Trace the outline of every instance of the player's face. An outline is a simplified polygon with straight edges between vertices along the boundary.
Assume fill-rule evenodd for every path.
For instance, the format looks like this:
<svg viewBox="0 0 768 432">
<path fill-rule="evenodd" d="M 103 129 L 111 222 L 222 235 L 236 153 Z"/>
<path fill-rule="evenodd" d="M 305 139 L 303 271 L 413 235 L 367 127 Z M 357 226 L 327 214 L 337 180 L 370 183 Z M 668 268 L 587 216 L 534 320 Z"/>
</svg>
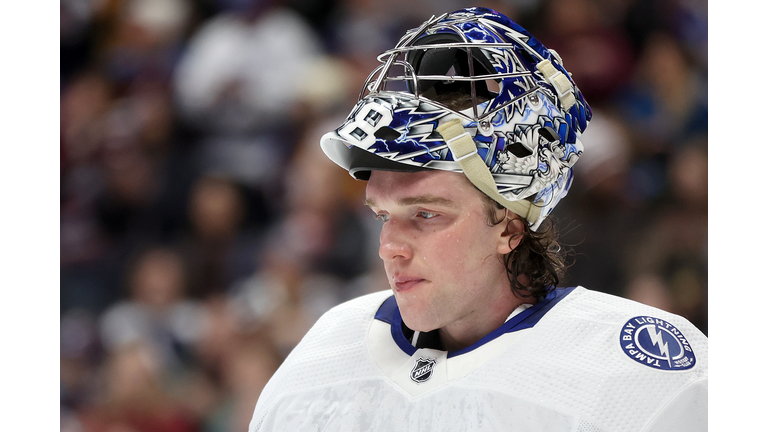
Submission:
<svg viewBox="0 0 768 432">
<path fill-rule="evenodd" d="M 511 288 L 500 256 L 511 251 L 505 223 L 489 226 L 485 215 L 484 197 L 462 174 L 443 171 L 408 173 L 373 171 L 367 186 L 367 203 L 382 222 L 379 254 L 384 263 L 389 283 L 394 293 L 404 321 L 409 328 L 420 331 L 429 331 L 439 328 L 446 330 L 483 326 L 489 315 L 500 307 L 500 298 L 510 296 Z"/>
</svg>

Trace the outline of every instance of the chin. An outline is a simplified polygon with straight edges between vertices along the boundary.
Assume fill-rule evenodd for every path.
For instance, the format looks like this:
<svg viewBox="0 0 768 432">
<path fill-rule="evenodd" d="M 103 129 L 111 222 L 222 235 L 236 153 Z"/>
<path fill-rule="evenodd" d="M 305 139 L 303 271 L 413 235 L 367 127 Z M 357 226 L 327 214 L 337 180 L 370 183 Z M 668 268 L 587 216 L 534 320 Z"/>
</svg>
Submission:
<svg viewBox="0 0 768 432">
<path fill-rule="evenodd" d="M 403 293 L 393 290 L 403 322 L 409 329 L 422 332 L 428 332 L 442 327 L 440 320 L 441 316 L 437 311 L 435 305 L 435 300 L 430 294 L 429 290 L 420 289 Z"/>
<path fill-rule="evenodd" d="M 421 332 L 428 332 L 440 328 L 439 324 L 433 320 L 426 318 L 427 314 L 422 311 L 416 311 L 410 310 L 407 306 L 404 308 L 400 306 L 400 311 L 403 322 L 409 329 Z"/>
</svg>

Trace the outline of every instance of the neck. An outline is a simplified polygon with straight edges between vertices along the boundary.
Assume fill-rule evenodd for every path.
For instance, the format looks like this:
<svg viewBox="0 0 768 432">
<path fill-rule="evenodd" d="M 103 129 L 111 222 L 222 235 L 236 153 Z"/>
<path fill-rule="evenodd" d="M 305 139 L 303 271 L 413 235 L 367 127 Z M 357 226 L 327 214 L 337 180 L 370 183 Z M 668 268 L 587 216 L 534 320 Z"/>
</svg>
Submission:
<svg viewBox="0 0 768 432">
<path fill-rule="evenodd" d="M 514 310 L 523 304 L 535 304 L 537 300 L 533 297 L 519 298 L 510 289 L 506 295 L 491 304 L 483 313 L 476 314 L 472 317 L 454 322 L 446 326 L 439 329 L 439 333 L 443 350 L 448 351 L 454 351 L 466 348 L 475 343 L 488 334 L 502 325 Z"/>
</svg>

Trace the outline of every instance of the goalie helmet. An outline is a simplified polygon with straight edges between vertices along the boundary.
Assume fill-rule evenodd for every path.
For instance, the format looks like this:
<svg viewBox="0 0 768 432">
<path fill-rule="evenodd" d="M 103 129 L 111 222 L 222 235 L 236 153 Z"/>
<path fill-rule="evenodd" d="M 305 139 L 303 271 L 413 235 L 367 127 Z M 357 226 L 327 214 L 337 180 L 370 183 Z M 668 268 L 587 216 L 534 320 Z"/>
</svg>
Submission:
<svg viewBox="0 0 768 432">
<path fill-rule="evenodd" d="M 367 180 L 372 170 L 411 171 L 437 169 L 464 173 L 475 186 L 505 207 L 524 217 L 534 230 L 568 192 L 573 178 L 572 167 L 584 150 L 579 138 L 591 118 L 591 110 L 555 52 L 546 48 L 522 27 L 499 13 L 485 8 L 469 8 L 432 18 L 405 34 L 394 48 L 377 57 L 381 64 L 368 77 L 355 107 L 342 125 L 321 137 L 321 146 L 326 155 L 356 178 Z"/>
</svg>

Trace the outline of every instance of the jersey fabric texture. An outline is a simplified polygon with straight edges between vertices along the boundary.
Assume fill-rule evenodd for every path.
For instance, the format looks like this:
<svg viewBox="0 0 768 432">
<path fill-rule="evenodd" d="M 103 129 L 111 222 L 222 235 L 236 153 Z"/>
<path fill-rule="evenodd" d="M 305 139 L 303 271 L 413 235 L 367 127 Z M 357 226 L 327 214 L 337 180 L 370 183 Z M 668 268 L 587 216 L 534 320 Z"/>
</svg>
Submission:
<svg viewBox="0 0 768 432">
<path fill-rule="evenodd" d="M 418 332 L 413 343 L 402 323 L 396 303 L 389 291 L 367 295 L 335 307 L 318 320 L 263 389 L 248 431 L 516 431 L 537 432 L 706 431 L 707 427 L 707 337 L 683 318 L 636 302 L 579 287 L 557 290 L 535 305 L 522 305 L 496 330 L 465 350 L 449 352 L 420 347 Z"/>
</svg>

